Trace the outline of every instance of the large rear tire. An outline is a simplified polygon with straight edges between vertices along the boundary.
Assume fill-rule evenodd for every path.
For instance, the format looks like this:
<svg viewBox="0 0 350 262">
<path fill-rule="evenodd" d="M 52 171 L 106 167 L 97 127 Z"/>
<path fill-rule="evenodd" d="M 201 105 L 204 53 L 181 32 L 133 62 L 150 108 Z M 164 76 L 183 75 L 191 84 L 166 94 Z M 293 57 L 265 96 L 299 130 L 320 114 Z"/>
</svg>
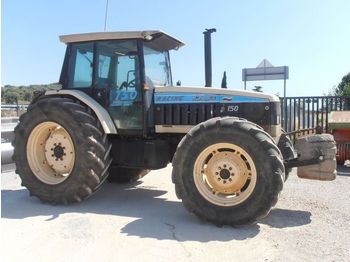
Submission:
<svg viewBox="0 0 350 262">
<path fill-rule="evenodd" d="M 284 167 L 279 149 L 271 140 L 270 136 L 251 122 L 232 117 L 211 119 L 194 127 L 182 140 L 179 144 L 173 159 L 173 170 L 172 177 L 178 198 L 182 199 L 185 207 L 200 218 L 218 225 L 238 225 L 252 223 L 268 214 L 272 206 L 276 204 L 279 192 L 283 189 L 284 173 Z"/>
<path fill-rule="evenodd" d="M 20 122 L 15 129 L 14 150 L 14 158 L 16 165 L 16 172 L 20 177 L 23 185 L 29 190 L 30 194 L 35 196 L 44 202 L 56 204 L 66 204 L 80 201 L 89 197 L 98 190 L 107 177 L 107 171 L 111 161 L 109 154 L 111 146 L 98 120 L 88 108 L 71 99 L 54 97 L 44 98 L 29 106 L 28 111 L 20 117 Z"/>
</svg>

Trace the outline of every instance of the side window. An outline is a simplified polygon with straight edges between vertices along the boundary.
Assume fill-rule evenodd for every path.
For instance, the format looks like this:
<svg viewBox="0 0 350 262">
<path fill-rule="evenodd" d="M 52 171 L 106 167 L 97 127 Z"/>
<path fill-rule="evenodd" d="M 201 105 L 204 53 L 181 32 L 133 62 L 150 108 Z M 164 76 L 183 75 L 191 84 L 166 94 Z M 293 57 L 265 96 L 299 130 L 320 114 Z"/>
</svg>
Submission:
<svg viewBox="0 0 350 262">
<path fill-rule="evenodd" d="M 74 71 L 69 75 L 73 75 L 72 79 L 70 79 L 69 84 L 70 88 L 86 88 L 91 87 L 92 83 L 93 71 L 93 43 L 88 43 L 84 44 L 72 44 L 72 56 L 70 62 L 70 70 Z"/>
<path fill-rule="evenodd" d="M 113 80 L 109 78 L 111 77 L 110 76 L 111 58 L 112 57 L 100 54 L 99 53 L 98 60 L 99 64 L 98 64 L 97 87 L 98 88 L 109 88 L 113 86 Z"/>
<path fill-rule="evenodd" d="M 161 52 L 148 47 L 146 42 L 144 49 L 144 57 L 145 67 L 146 81 L 148 85 L 153 86 L 171 86 L 172 84 L 170 68 L 168 53 L 167 51 Z"/>
<path fill-rule="evenodd" d="M 137 56 L 119 56 L 118 59 L 118 64 L 116 73 L 117 79 L 116 78 L 117 86 L 122 89 L 125 88 L 129 90 L 135 90 L 136 81 L 136 79 L 138 83 L 138 74 L 136 73 L 138 61 L 137 60 Z"/>
<path fill-rule="evenodd" d="M 98 77 L 101 78 L 108 78 L 109 74 L 110 65 L 111 61 L 111 57 L 102 55 L 99 55 L 99 68 Z"/>
</svg>

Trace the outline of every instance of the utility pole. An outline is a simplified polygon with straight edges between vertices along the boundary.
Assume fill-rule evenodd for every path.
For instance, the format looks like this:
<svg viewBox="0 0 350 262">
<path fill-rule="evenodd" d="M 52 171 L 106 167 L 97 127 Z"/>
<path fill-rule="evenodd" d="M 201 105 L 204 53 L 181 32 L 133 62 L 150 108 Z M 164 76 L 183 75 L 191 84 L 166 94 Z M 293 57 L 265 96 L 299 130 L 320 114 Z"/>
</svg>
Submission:
<svg viewBox="0 0 350 262">
<path fill-rule="evenodd" d="M 108 0 L 106 0 L 106 3 L 105 16 L 104 31 L 106 31 L 107 20 L 108 12 Z"/>
</svg>

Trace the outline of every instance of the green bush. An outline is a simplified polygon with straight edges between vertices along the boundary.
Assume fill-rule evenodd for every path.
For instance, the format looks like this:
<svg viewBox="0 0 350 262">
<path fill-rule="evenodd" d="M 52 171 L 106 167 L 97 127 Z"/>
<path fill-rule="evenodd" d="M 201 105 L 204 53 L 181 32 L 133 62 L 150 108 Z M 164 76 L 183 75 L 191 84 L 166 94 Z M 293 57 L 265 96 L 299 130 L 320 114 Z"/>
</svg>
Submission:
<svg viewBox="0 0 350 262">
<path fill-rule="evenodd" d="M 51 83 L 53 84 L 44 85 L 40 85 L 18 86 L 6 85 L 2 87 L 1 88 L 1 101 L 2 103 L 11 104 L 15 104 L 17 103 L 22 104 L 26 104 L 30 103 L 33 97 L 33 93 L 36 91 L 53 90 L 51 89 L 57 90 L 61 88 L 61 85 L 57 83 Z"/>
</svg>

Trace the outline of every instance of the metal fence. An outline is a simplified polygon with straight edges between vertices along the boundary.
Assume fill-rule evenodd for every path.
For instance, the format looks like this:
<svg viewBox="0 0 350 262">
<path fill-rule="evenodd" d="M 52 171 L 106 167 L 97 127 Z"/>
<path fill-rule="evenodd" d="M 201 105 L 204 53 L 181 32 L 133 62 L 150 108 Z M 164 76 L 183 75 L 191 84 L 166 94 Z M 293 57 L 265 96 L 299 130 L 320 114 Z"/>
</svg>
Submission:
<svg viewBox="0 0 350 262">
<path fill-rule="evenodd" d="M 19 104 L 15 105 L 5 105 L 1 104 L 1 117 L 14 117 L 19 116 L 27 110 L 28 105 L 23 105 Z"/>
<path fill-rule="evenodd" d="M 329 112 L 334 111 L 339 111 L 350 110 L 350 96 L 316 96 L 314 97 L 286 97 L 285 99 L 281 98 L 282 125 L 286 132 L 291 132 L 299 130 L 303 130 L 308 129 L 307 131 L 302 131 L 303 134 L 312 132 L 311 129 L 315 129 L 317 127 L 324 132 L 329 132 L 328 125 Z"/>
</svg>

